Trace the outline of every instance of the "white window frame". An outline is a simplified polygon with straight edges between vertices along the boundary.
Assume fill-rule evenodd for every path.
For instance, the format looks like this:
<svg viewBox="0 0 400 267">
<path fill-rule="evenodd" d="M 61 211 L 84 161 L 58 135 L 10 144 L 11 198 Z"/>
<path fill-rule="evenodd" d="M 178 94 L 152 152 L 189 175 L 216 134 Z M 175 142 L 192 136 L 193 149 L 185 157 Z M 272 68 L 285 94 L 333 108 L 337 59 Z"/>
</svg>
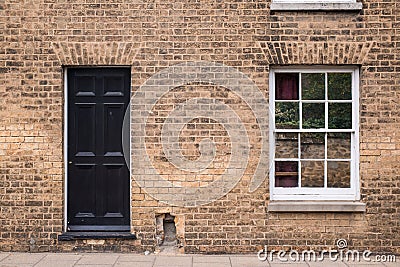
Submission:
<svg viewBox="0 0 400 267">
<path fill-rule="evenodd" d="M 269 78 L 270 112 L 270 125 L 269 129 L 270 147 L 270 200 L 338 200 L 355 201 L 360 200 L 359 185 L 359 68 L 354 66 L 348 67 L 336 67 L 316 66 L 314 67 L 295 67 L 275 68 L 271 69 Z M 307 129 L 293 129 L 287 130 L 279 129 L 275 129 L 275 74 L 281 72 L 286 73 L 319 73 L 323 72 L 327 73 L 338 72 L 342 73 L 347 72 L 352 74 L 352 129 L 346 130 Z M 350 188 L 316 188 L 282 187 L 275 187 L 275 136 L 277 132 L 296 132 L 300 133 L 317 132 L 348 132 L 352 133 L 351 142 L 351 167 Z M 301 74 L 299 76 L 299 94 L 301 94 Z M 325 91 L 327 86 L 327 78 L 326 80 Z M 301 120 L 301 114 L 299 114 L 299 120 Z M 327 114 L 325 119 L 327 122 Z M 325 113 L 328 111 L 325 108 Z"/>
</svg>

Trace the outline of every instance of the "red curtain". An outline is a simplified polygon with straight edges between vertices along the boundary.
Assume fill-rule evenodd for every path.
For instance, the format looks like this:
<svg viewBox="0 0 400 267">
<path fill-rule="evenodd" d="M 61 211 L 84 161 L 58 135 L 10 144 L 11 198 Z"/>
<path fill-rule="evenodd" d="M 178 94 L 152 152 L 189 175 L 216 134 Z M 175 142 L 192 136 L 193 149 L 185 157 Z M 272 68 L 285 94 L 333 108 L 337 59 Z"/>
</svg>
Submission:
<svg viewBox="0 0 400 267">
<path fill-rule="evenodd" d="M 275 99 L 278 100 L 298 100 L 299 98 L 299 74 L 297 73 L 276 73 L 275 76 Z"/>
<path fill-rule="evenodd" d="M 285 162 L 281 161 L 277 161 L 276 163 L 275 161 L 275 187 L 297 187 L 298 185 L 298 175 L 280 175 L 283 173 L 297 173 L 298 171 L 298 162 L 291 161 Z"/>
</svg>

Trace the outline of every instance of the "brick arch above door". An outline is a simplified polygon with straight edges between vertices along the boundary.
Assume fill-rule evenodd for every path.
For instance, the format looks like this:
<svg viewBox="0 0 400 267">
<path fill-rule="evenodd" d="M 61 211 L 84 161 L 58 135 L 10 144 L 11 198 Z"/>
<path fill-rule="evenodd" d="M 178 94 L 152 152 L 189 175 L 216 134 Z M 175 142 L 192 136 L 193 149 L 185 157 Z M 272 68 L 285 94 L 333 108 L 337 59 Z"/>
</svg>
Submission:
<svg viewBox="0 0 400 267">
<path fill-rule="evenodd" d="M 368 56 L 370 51 L 374 46 L 375 42 L 259 42 L 265 56 L 269 64 L 274 65 L 313 65 L 317 64 L 336 65 L 345 65 L 349 64 L 356 65 L 365 65 L 369 60 Z"/>
<path fill-rule="evenodd" d="M 132 65 L 137 54 L 140 49 L 140 43 L 122 42 L 53 42 L 52 45 L 54 52 L 62 65 L 80 66 L 99 65 Z"/>
</svg>

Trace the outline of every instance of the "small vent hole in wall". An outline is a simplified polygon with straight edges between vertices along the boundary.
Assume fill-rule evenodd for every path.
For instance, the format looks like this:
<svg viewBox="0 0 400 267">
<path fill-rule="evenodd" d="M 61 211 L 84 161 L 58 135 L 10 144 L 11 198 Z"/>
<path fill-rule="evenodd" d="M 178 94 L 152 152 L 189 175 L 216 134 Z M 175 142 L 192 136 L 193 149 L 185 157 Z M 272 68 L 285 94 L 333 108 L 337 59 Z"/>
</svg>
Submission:
<svg viewBox="0 0 400 267">
<path fill-rule="evenodd" d="M 175 246 L 177 242 L 176 236 L 176 232 L 175 217 L 169 214 L 165 214 L 165 217 L 163 221 L 164 236 L 164 240 L 162 244 L 164 246 Z"/>
<path fill-rule="evenodd" d="M 177 232 L 175 222 L 175 216 L 174 216 L 169 213 L 164 213 L 156 216 L 157 236 L 156 234 L 157 241 L 157 245 L 161 247 L 176 247 L 178 242 L 177 241 L 177 235 L 176 237 Z"/>
</svg>

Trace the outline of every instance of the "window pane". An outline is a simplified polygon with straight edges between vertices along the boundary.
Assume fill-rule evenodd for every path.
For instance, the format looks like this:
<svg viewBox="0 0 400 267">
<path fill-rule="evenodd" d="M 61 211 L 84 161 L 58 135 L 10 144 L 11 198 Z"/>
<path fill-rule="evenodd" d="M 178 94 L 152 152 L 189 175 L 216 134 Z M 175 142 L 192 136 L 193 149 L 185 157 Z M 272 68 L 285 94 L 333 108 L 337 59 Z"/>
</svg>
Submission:
<svg viewBox="0 0 400 267">
<path fill-rule="evenodd" d="M 301 78 L 302 76 L 302 99 L 305 100 L 325 100 L 325 74 L 323 73 L 302 73 Z"/>
<path fill-rule="evenodd" d="M 303 117 L 302 126 L 304 129 L 317 128 L 324 128 L 325 126 L 325 104 L 323 103 L 303 103 L 302 113 Z"/>
<path fill-rule="evenodd" d="M 328 110 L 328 125 L 330 129 L 351 129 L 352 127 L 352 104 L 350 103 L 329 103 Z"/>
<path fill-rule="evenodd" d="M 278 158 L 298 158 L 298 134 L 296 133 L 278 133 L 276 134 L 275 149 L 275 157 Z"/>
<path fill-rule="evenodd" d="M 345 161 L 341 161 L 337 162 L 330 161 L 328 162 L 327 171 L 327 175 L 328 187 L 339 188 L 350 188 L 350 162 Z"/>
<path fill-rule="evenodd" d="M 299 98 L 298 88 L 299 82 L 299 74 L 297 73 L 276 73 L 275 76 L 275 99 L 278 100 L 298 100 Z"/>
<path fill-rule="evenodd" d="M 351 157 L 351 134 L 349 133 L 328 133 L 327 144 L 327 155 L 328 159 L 350 159 Z"/>
<path fill-rule="evenodd" d="M 304 187 L 324 187 L 324 161 L 301 161 L 301 186 Z"/>
<path fill-rule="evenodd" d="M 301 137 L 301 158 L 304 159 L 324 159 L 325 157 L 325 133 L 302 133 L 300 139 Z"/>
<path fill-rule="evenodd" d="M 285 161 L 287 162 L 280 161 L 276 161 L 275 164 L 275 187 L 297 187 L 298 185 L 298 162 L 296 161 Z"/>
<path fill-rule="evenodd" d="M 328 76 L 328 99 L 331 100 L 351 100 L 352 98 L 351 90 L 352 84 L 352 77 L 351 73 L 329 73 Z"/>
<path fill-rule="evenodd" d="M 276 126 L 274 126 L 278 129 L 298 129 L 299 127 L 299 112 L 298 103 L 284 102 L 286 103 L 276 103 L 275 106 L 275 120 Z"/>
</svg>

